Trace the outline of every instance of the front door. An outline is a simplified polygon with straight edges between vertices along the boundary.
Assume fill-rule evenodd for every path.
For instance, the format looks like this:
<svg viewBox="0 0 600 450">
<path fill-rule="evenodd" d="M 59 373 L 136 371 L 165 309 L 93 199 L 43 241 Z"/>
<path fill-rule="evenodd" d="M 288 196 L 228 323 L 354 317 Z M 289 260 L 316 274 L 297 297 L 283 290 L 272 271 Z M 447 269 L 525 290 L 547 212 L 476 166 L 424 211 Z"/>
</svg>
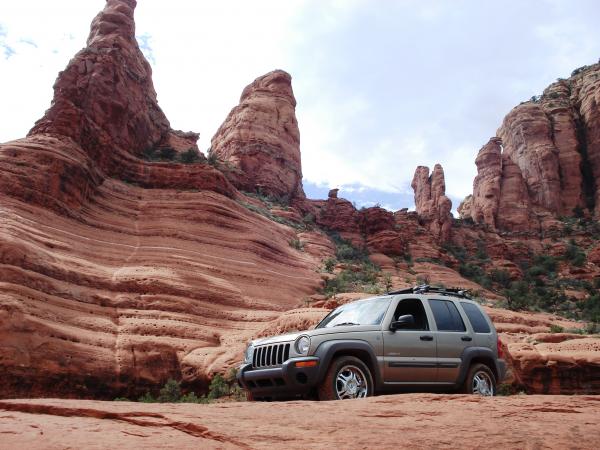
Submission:
<svg viewBox="0 0 600 450">
<path fill-rule="evenodd" d="M 394 320 L 403 315 L 412 314 L 416 322 L 408 327 L 393 331 L 388 330 L 383 332 L 384 346 L 384 377 L 386 383 L 416 383 L 435 382 L 437 377 L 436 358 L 436 338 L 429 325 L 429 321 L 421 300 L 417 299 L 404 299 L 399 302 L 394 315 Z"/>
</svg>

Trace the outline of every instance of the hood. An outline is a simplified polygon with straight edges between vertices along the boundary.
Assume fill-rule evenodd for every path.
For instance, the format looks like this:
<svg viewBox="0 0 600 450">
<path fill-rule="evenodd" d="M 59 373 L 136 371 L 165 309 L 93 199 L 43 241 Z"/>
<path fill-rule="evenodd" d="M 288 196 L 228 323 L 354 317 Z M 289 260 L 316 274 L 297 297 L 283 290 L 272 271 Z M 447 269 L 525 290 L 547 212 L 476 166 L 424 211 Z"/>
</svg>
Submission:
<svg viewBox="0 0 600 450">
<path fill-rule="evenodd" d="M 323 328 L 307 330 L 299 332 L 280 335 L 263 338 L 252 341 L 252 345 L 256 346 L 275 343 L 288 342 L 293 341 L 302 335 L 312 336 L 316 336 L 330 334 L 350 333 L 354 332 L 373 331 L 377 331 L 382 328 L 378 325 L 350 325 L 346 326 L 340 326 L 328 328 Z"/>
</svg>

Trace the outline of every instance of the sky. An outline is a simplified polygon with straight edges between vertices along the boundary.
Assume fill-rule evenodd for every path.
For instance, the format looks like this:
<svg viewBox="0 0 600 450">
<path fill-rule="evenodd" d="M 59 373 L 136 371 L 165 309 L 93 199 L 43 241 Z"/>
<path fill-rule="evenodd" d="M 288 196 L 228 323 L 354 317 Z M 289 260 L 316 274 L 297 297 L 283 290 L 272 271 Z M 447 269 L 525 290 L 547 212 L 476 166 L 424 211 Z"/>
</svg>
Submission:
<svg viewBox="0 0 600 450">
<path fill-rule="evenodd" d="M 415 206 L 410 185 L 416 166 L 440 163 L 445 170 L 447 195 L 452 199 L 454 210 L 472 189 L 477 151 L 495 134 L 505 115 L 515 106 L 537 94 L 559 77 L 567 78 L 574 68 L 597 62 L 600 55 L 600 2 L 593 0 L 508 0 L 492 2 L 477 0 L 239 0 L 138 0 L 136 15 L 136 37 L 153 70 L 153 79 L 159 103 L 175 129 L 200 132 L 199 148 L 206 151 L 215 132 L 238 101 L 243 88 L 255 78 L 276 68 L 290 72 L 297 104 L 305 192 L 312 198 L 324 198 L 330 188 L 340 188 L 339 195 L 365 207 L 378 204 L 391 210 Z M 0 1 L 0 143 L 23 137 L 50 104 L 54 80 L 72 56 L 85 45 L 91 19 L 104 7 L 104 0 L 4 0 Z"/>
</svg>

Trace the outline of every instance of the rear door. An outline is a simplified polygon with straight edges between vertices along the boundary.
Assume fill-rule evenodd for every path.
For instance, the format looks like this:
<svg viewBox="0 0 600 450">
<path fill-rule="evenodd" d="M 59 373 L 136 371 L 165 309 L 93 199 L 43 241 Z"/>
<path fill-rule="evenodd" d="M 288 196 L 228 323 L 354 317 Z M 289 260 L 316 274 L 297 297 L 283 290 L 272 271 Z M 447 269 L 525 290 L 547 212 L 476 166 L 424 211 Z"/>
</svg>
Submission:
<svg viewBox="0 0 600 450">
<path fill-rule="evenodd" d="M 437 381 L 443 383 L 454 383 L 458 378 L 461 362 L 461 357 L 465 348 L 473 345 L 473 334 L 466 327 L 457 305 L 454 301 L 447 299 L 427 299 L 434 317 L 435 327 L 434 332 L 437 344 Z"/>
<path fill-rule="evenodd" d="M 435 382 L 437 374 L 436 361 L 436 342 L 434 334 L 431 330 L 430 322 L 421 299 L 403 299 L 399 301 L 392 318 L 385 324 L 387 328 L 383 329 L 384 349 L 384 377 L 386 383 L 399 383 L 414 384 Z M 389 323 L 404 314 L 412 314 L 415 319 L 415 324 L 410 327 L 393 331 L 389 331 Z"/>
</svg>

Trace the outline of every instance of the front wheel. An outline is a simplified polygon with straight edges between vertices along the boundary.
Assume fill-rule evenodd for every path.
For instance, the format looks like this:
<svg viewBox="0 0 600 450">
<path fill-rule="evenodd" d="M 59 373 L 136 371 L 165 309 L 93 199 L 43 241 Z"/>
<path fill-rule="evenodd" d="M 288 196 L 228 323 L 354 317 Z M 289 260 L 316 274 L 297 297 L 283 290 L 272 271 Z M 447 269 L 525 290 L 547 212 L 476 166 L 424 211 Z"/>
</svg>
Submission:
<svg viewBox="0 0 600 450">
<path fill-rule="evenodd" d="M 323 381 L 318 388 L 318 396 L 319 400 L 342 400 L 347 399 L 362 398 L 373 395 L 374 387 L 372 376 L 368 367 L 358 358 L 351 356 L 342 356 L 334 360 L 331 364 Z"/>
<path fill-rule="evenodd" d="M 463 393 L 472 394 L 483 396 L 494 396 L 496 393 L 496 381 L 493 373 L 487 365 L 479 363 L 473 365 L 470 369 L 464 384 L 463 387 Z"/>
</svg>

